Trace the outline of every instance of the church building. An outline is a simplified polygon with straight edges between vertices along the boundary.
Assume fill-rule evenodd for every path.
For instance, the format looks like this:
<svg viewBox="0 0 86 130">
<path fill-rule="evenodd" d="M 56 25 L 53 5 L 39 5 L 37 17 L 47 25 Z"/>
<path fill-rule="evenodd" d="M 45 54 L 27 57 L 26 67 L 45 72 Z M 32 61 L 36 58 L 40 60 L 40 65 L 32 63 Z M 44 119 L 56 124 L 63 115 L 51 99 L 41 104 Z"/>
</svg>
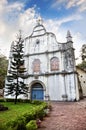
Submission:
<svg viewBox="0 0 86 130">
<path fill-rule="evenodd" d="M 50 32 L 47 32 L 44 26 L 44 25 L 39 22 L 38 22 L 36 26 L 33 29 L 32 34 L 24 39 L 24 51 L 25 67 L 27 71 L 27 80 L 26 78 L 24 82 L 25 82 L 28 88 L 28 93 L 26 98 L 28 99 L 35 100 L 41 100 L 60 101 L 77 101 L 79 100 L 79 96 L 78 81 L 76 69 L 75 64 L 75 60 L 73 44 L 72 37 L 69 30 L 67 33 L 67 38 L 66 36 L 67 41 L 63 43 L 58 42 L 54 33 Z M 22 98 L 22 96 L 18 97 L 21 98 Z"/>
</svg>

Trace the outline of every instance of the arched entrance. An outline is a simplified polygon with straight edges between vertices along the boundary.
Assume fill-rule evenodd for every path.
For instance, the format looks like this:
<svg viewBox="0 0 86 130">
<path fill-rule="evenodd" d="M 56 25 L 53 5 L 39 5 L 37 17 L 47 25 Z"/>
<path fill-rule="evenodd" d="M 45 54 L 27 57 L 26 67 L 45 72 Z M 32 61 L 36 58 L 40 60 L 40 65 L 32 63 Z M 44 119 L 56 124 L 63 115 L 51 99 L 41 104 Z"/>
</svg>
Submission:
<svg viewBox="0 0 86 130">
<path fill-rule="evenodd" d="M 32 85 L 31 90 L 31 99 L 34 100 L 43 100 L 44 98 L 44 92 L 43 87 L 40 83 L 36 83 Z"/>
</svg>

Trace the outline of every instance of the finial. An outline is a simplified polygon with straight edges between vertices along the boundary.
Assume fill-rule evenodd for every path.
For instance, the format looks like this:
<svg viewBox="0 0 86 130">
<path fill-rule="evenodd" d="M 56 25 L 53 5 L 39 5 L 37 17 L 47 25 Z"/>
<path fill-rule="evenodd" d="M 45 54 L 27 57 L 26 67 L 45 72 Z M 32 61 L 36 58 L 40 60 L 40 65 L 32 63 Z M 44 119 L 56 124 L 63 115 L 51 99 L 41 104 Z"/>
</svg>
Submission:
<svg viewBox="0 0 86 130">
<path fill-rule="evenodd" d="M 42 18 L 39 16 L 37 20 L 37 25 L 41 25 L 43 22 Z"/>
<path fill-rule="evenodd" d="M 72 41 L 72 37 L 70 31 L 68 29 L 67 33 L 67 37 L 65 38 L 67 38 L 67 42 L 68 42 Z"/>
</svg>

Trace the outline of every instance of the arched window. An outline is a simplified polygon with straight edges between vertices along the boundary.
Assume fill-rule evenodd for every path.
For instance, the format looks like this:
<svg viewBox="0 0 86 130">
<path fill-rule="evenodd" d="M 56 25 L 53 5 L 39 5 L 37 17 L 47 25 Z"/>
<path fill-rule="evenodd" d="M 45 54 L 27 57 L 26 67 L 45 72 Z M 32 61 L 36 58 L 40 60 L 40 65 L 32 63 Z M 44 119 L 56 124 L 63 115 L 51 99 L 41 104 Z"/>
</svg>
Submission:
<svg viewBox="0 0 86 130">
<path fill-rule="evenodd" d="M 57 57 L 53 57 L 50 62 L 51 71 L 54 71 L 59 70 L 59 59 Z"/>
<path fill-rule="evenodd" d="M 33 72 L 39 72 L 40 70 L 40 60 L 39 59 L 35 59 L 33 62 Z"/>
</svg>

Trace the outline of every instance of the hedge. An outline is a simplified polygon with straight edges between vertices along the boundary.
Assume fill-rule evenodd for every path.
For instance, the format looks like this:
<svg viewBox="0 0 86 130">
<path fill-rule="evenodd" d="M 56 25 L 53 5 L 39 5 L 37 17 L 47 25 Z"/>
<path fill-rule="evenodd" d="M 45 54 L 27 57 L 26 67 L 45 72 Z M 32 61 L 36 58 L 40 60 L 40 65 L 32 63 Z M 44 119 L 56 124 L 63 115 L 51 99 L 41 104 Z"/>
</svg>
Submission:
<svg viewBox="0 0 86 130">
<path fill-rule="evenodd" d="M 26 130 L 26 127 L 27 123 L 31 121 L 31 120 L 35 120 L 39 118 L 40 119 L 42 120 L 45 115 L 45 111 L 43 110 L 47 107 L 47 103 L 43 102 L 41 102 L 41 105 L 39 105 L 33 109 L 31 109 L 33 110 L 27 113 L 24 113 L 21 117 L 17 117 L 15 120 L 11 121 L 6 124 L 7 127 L 11 129 L 9 130 L 13 129 L 11 130 Z"/>
<path fill-rule="evenodd" d="M 0 98 L 0 102 L 15 102 L 15 99 L 7 98 L 2 98 L 1 100 Z M 20 102 L 31 103 L 31 100 L 25 99 L 17 99 L 17 102 Z"/>
<path fill-rule="evenodd" d="M 37 127 L 36 120 L 31 120 L 31 121 L 27 123 L 26 128 L 26 130 L 37 130 Z"/>
</svg>

